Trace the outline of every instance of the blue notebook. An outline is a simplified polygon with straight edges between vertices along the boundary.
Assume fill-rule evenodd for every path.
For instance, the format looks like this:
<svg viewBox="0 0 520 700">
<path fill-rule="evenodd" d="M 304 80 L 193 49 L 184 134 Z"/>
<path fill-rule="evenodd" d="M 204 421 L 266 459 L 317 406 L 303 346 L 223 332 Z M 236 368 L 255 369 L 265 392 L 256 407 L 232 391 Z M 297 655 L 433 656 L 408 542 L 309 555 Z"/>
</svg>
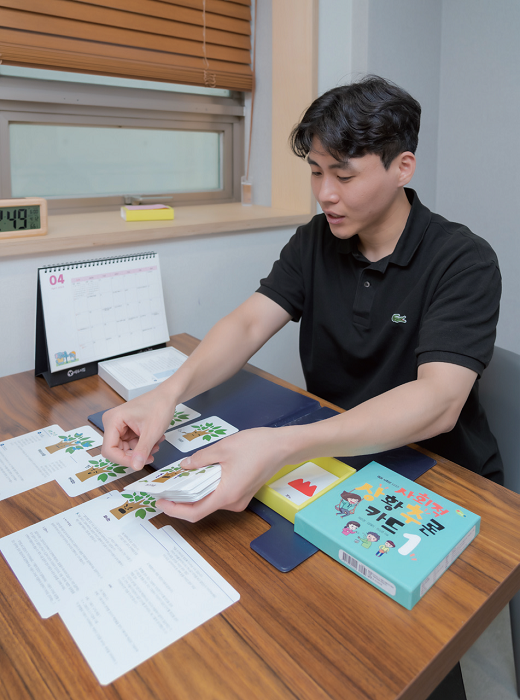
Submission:
<svg viewBox="0 0 520 700">
<path fill-rule="evenodd" d="M 189 408 L 200 413 L 200 418 L 192 422 L 203 425 L 205 419 L 216 416 L 240 431 L 255 427 L 279 427 L 295 421 L 304 416 L 318 411 L 321 407 L 318 401 L 309 397 L 286 388 L 245 370 L 241 370 L 227 381 L 189 400 L 186 404 Z M 188 456 L 200 449 L 200 445 L 189 451 L 182 451 L 165 440 L 156 454 L 152 467 L 159 469 Z M 89 416 L 89 420 L 103 432 L 102 416 L 105 410 Z"/>
</svg>

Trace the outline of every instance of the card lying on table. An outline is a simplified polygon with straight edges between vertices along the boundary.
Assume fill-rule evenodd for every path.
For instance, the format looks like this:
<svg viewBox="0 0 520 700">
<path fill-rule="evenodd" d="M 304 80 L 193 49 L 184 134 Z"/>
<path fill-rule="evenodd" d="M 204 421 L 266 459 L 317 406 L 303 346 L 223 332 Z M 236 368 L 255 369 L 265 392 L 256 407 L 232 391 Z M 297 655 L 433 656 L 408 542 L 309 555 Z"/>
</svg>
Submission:
<svg viewBox="0 0 520 700">
<path fill-rule="evenodd" d="M 156 499 L 163 498 L 176 502 L 192 503 L 200 500 L 211 493 L 218 486 L 221 476 L 221 464 L 213 464 L 194 470 L 186 470 L 179 467 L 180 460 L 160 470 L 154 474 L 132 484 L 131 488 L 142 493 L 147 493 Z"/>
</svg>

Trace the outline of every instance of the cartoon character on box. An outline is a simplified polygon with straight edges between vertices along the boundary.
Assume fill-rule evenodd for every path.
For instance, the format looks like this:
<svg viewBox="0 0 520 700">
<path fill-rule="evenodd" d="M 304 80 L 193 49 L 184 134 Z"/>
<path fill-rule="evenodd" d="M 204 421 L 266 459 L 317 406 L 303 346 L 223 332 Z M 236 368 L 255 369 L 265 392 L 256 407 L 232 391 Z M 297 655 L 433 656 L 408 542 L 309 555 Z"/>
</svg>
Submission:
<svg viewBox="0 0 520 700">
<path fill-rule="evenodd" d="M 360 526 L 360 523 L 356 521 L 349 521 L 343 529 L 342 534 L 346 535 L 355 534 Z"/>
<path fill-rule="evenodd" d="M 356 543 L 360 542 L 362 547 L 369 549 L 373 543 L 379 541 L 380 537 L 377 533 L 373 532 L 368 532 L 365 537 L 359 536 L 359 538 L 355 540 L 355 544 Z"/>
<path fill-rule="evenodd" d="M 383 554 L 387 553 L 390 549 L 395 547 L 394 541 L 388 540 L 382 545 L 380 545 L 378 550 L 375 555 L 379 557 L 383 556 Z"/>
<path fill-rule="evenodd" d="M 338 515 L 345 517 L 353 514 L 357 506 L 363 498 L 358 494 L 344 491 L 341 495 L 341 500 L 339 504 L 335 506 Z"/>
</svg>

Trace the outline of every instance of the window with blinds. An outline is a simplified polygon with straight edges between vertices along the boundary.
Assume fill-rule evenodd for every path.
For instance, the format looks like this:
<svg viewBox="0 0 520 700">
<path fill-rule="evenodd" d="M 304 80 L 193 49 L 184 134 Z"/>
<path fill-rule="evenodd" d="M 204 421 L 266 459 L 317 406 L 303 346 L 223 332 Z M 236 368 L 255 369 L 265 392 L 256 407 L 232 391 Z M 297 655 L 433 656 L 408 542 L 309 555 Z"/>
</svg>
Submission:
<svg viewBox="0 0 520 700">
<path fill-rule="evenodd" d="M 37 68 L 82 72 L 136 79 L 171 82 L 243 91 L 252 89 L 250 22 L 251 18 L 250 0 L 0 0 L 0 58 L 3 65 L 26 66 Z"/>
<path fill-rule="evenodd" d="M 112 210 L 130 198 L 154 196 L 177 205 L 239 201 L 244 159 L 244 91 L 252 88 L 250 0 L 0 0 L 0 197 L 46 196 L 51 213 Z M 175 92 L 184 86 L 192 92 Z"/>
<path fill-rule="evenodd" d="M 96 210 L 109 211 L 136 197 L 155 197 L 174 205 L 240 201 L 240 177 L 243 173 L 244 151 L 244 109 L 242 93 L 192 87 L 189 93 L 161 90 L 162 83 L 108 77 L 109 84 L 99 84 L 99 77 L 83 74 L 80 82 L 55 80 L 55 70 L 23 69 L 22 75 L 10 72 L 22 69 L 0 67 L 0 199 L 29 196 L 46 197 L 50 213 L 77 213 Z M 194 89 L 207 94 L 193 94 Z M 73 74 L 60 72 L 69 78 Z"/>
</svg>

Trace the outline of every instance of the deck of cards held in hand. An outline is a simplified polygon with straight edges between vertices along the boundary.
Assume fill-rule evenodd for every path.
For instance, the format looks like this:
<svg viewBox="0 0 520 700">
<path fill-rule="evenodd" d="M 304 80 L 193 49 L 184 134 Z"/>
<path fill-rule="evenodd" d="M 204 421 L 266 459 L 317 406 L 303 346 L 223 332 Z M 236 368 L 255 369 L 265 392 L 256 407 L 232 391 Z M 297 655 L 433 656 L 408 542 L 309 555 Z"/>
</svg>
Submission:
<svg viewBox="0 0 520 700">
<path fill-rule="evenodd" d="M 221 474 L 221 464 L 214 464 L 193 470 L 187 470 L 180 467 L 178 461 L 133 484 L 132 488 L 151 495 L 158 499 L 163 498 L 176 502 L 192 503 L 200 500 L 214 491 L 220 482 Z"/>
</svg>

